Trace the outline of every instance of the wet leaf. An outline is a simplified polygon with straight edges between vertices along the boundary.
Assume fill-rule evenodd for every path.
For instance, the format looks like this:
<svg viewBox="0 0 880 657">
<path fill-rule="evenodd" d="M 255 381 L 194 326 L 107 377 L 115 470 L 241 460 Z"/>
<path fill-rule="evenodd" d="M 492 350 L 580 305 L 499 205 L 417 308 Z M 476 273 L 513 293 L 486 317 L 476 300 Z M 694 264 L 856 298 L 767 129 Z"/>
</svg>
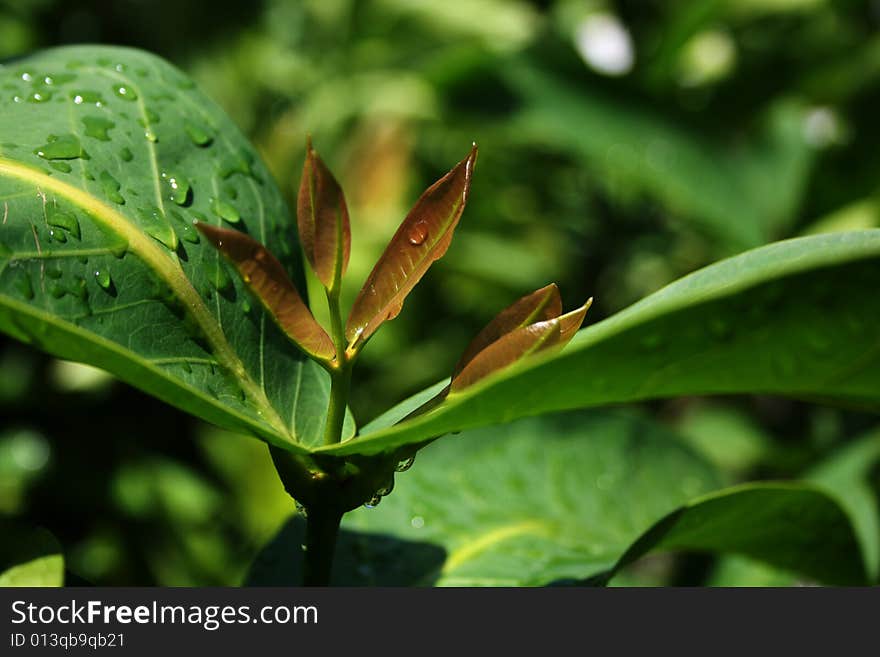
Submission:
<svg viewBox="0 0 880 657">
<path fill-rule="evenodd" d="M 481 351 L 503 336 L 515 330 L 536 322 L 559 317 L 562 311 L 562 305 L 558 287 L 554 284 L 550 284 L 521 298 L 503 310 L 479 332 L 469 344 L 460 358 L 453 371 L 453 378 Z"/>
<path fill-rule="evenodd" d="M 336 180 L 313 148 L 309 139 L 298 197 L 297 213 L 299 233 L 304 252 L 317 277 L 328 290 L 337 290 L 348 264 L 351 236 L 348 211 L 343 192 Z"/>
<path fill-rule="evenodd" d="M 533 323 L 514 330 L 502 336 L 471 358 L 463 368 L 453 377 L 450 388 L 451 392 L 460 391 L 530 355 L 547 349 L 563 347 L 573 336 L 582 323 L 587 310 L 591 304 L 592 298 L 583 306 L 565 315 Z"/>
<path fill-rule="evenodd" d="M 478 147 L 474 145 L 469 155 L 424 192 L 402 223 L 367 279 L 355 301 L 346 326 L 346 335 L 350 348 L 363 344 L 383 322 L 398 315 L 405 299 L 433 262 L 442 257 L 447 250 L 466 203 Z"/>
<path fill-rule="evenodd" d="M 235 265 L 245 283 L 266 308 L 279 326 L 304 352 L 319 359 L 330 360 L 335 354 L 335 348 L 330 338 L 314 318 L 279 261 L 262 245 L 244 233 L 199 222 L 195 225 L 227 259 Z"/>
</svg>

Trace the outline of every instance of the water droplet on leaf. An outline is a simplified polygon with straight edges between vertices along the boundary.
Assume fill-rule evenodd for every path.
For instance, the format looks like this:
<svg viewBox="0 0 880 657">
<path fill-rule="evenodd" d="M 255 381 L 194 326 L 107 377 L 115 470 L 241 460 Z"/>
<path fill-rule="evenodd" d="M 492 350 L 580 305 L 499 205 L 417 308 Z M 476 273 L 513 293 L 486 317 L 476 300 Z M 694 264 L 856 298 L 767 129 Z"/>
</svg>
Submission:
<svg viewBox="0 0 880 657">
<path fill-rule="evenodd" d="M 103 188 L 104 194 L 112 201 L 120 205 L 125 204 L 125 200 L 120 191 L 121 185 L 108 171 L 103 171 L 100 175 L 100 182 Z"/>
<path fill-rule="evenodd" d="M 410 469 L 414 463 L 415 459 L 415 455 L 408 458 L 399 462 L 395 468 L 396 472 L 404 472 Z"/>
<path fill-rule="evenodd" d="M 51 226 L 62 228 L 67 231 L 78 240 L 81 238 L 81 234 L 80 225 L 76 217 L 72 213 L 59 209 L 55 206 L 47 206 L 47 223 Z"/>
<path fill-rule="evenodd" d="M 79 139 L 74 135 L 70 134 L 60 135 L 61 136 L 50 135 L 46 144 L 35 149 L 34 153 L 40 157 L 48 160 L 71 159 L 79 158 L 85 156 Z"/>
<path fill-rule="evenodd" d="M 115 127 L 115 123 L 103 117 L 95 116 L 88 116 L 81 118 L 85 128 L 85 134 L 90 137 L 103 141 L 111 141 L 107 131 Z"/>
<path fill-rule="evenodd" d="M 213 139 L 206 129 L 199 125 L 191 121 L 187 120 L 184 124 L 184 128 L 187 134 L 195 145 L 202 147 L 207 146 L 211 143 Z"/>
<path fill-rule="evenodd" d="M 123 85 L 114 85 L 113 90 L 116 96 L 125 100 L 129 101 L 133 101 L 137 100 L 138 96 L 134 89 L 129 86 Z"/>
<path fill-rule="evenodd" d="M 236 223 L 240 221 L 240 216 L 236 208 L 230 204 L 214 197 L 211 202 L 211 210 L 218 216 L 230 223 Z"/>
<path fill-rule="evenodd" d="M 420 220 L 409 229 L 408 236 L 409 243 L 415 246 L 418 246 L 424 243 L 428 235 L 428 226 L 427 222 Z"/>
</svg>

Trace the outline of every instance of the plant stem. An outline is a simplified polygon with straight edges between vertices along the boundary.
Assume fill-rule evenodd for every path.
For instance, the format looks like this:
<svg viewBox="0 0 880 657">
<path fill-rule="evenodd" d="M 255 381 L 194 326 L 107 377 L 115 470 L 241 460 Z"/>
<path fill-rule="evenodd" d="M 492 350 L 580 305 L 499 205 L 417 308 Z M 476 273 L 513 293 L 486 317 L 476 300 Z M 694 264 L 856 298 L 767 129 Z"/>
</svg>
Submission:
<svg viewBox="0 0 880 657">
<path fill-rule="evenodd" d="M 303 559 L 303 586 L 329 586 L 336 542 L 343 513 L 330 506 L 319 506 L 307 509 L 306 524 L 306 538 L 305 551 Z"/>
<path fill-rule="evenodd" d="M 331 377 L 331 390 L 324 441 L 328 445 L 340 442 L 348 400 L 351 380 L 352 363 L 348 361 L 346 353 L 346 345 L 339 300 L 339 291 L 327 292 L 327 297 L 330 316 L 332 337 L 336 350 L 336 367 L 330 371 Z"/>
</svg>

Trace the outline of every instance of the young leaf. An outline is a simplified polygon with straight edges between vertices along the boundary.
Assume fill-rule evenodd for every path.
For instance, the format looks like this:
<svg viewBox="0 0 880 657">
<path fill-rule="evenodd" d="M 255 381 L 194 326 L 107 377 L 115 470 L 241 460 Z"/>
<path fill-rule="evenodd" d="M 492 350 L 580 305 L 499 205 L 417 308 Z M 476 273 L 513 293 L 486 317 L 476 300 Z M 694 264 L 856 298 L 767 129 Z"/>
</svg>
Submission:
<svg viewBox="0 0 880 657">
<path fill-rule="evenodd" d="M 346 326 L 346 337 L 351 348 L 366 341 L 384 321 L 394 318 L 399 314 L 405 299 L 433 262 L 442 257 L 448 248 L 466 203 L 478 147 L 474 145 L 468 156 L 424 192 L 402 223 L 367 279 L 355 301 Z"/>
<path fill-rule="evenodd" d="M 298 197 L 297 212 L 299 234 L 305 254 L 313 270 L 326 289 L 333 291 L 337 289 L 348 265 L 351 237 L 348 211 L 343 192 L 336 180 L 313 148 L 309 138 Z"/>
<path fill-rule="evenodd" d="M 453 378 L 481 351 L 506 334 L 535 322 L 559 317 L 562 311 L 562 305 L 558 287 L 554 284 L 550 284 L 521 298 L 503 310 L 481 330 L 469 344 L 460 358 L 453 371 Z"/>
<path fill-rule="evenodd" d="M 453 377 L 450 387 L 451 392 L 457 392 L 472 385 L 489 375 L 498 371 L 531 354 L 551 348 L 561 348 L 570 340 L 582 323 L 587 310 L 592 302 L 591 298 L 585 305 L 565 315 L 533 323 L 514 330 L 497 339 L 471 358 Z"/>
<path fill-rule="evenodd" d="M 195 227 L 236 267 L 245 283 L 262 303 L 282 330 L 306 353 L 316 358 L 327 361 L 334 357 L 335 349 L 331 339 L 317 322 L 304 302 L 281 264 L 263 245 L 241 232 L 198 222 Z"/>
</svg>

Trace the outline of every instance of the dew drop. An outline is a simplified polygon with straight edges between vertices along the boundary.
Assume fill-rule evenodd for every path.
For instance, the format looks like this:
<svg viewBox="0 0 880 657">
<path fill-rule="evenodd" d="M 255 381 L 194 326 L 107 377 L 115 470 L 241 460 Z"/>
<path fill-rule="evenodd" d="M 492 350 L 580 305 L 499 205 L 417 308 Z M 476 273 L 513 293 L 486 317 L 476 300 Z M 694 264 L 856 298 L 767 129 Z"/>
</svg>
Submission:
<svg viewBox="0 0 880 657">
<path fill-rule="evenodd" d="M 303 518 L 307 517 L 307 512 L 306 508 L 303 504 L 298 501 L 295 502 L 295 507 L 298 514 L 300 514 Z"/>
<path fill-rule="evenodd" d="M 415 455 L 408 458 L 399 462 L 395 468 L 396 472 L 404 472 L 410 469 L 414 463 L 415 459 Z"/>
<path fill-rule="evenodd" d="M 138 96 L 134 89 L 132 87 L 123 85 L 113 85 L 113 91 L 118 97 L 128 101 L 133 101 L 137 100 Z"/>
<path fill-rule="evenodd" d="M 209 145 L 213 140 L 210 134 L 201 126 L 191 121 L 188 120 L 184 122 L 184 128 L 191 141 L 197 146 L 204 147 Z"/>
<path fill-rule="evenodd" d="M 62 275 L 61 269 L 56 265 L 50 265 L 45 268 L 45 273 L 48 278 L 55 280 L 60 279 Z"/>
<path fill-rule="evenodd" d="M 119 153 L 121 160 L 125 162 L 129 162 L 133 160 L 133 155 L 131 151 L 128 147 L 123 147 Z"/>
<path fill-rule="evenodd" d="M 191 188 L 188 180 L 184 177 L 172 172 L 171 173 L 162 171 L 161 177 L 168 186 L 170 190 L 169 195 L 170 200 L 179 205 L 184 205 L 188 202 Z"/>
<path fill-rule="evenodd" d="M 102 96 L 96 92 L 85 90 L 80 90 L 78 91 L 71 92 L 70 97 L 75 105 L 89 104 L 94 104 L 97 108 L 103 106 L 104 102 Z"/>
<path fill-rule="evenodd" d="M 57 229 L 50 229 L 49 232 L 50 239 L 51 239 L 60 243 L 67 243 L 67 238 L 66 234 L 62 231 Z"/>
<path fill-rule="evenodd" d="M 46 144 L 35 149 L 34 153 L 40 157 L 47 160 L 53 160 L 74 159 L 83 157 L 84 153 L 79 139 L 74 135 L 70 134 L 60 135 L 61 136 L 50 135 Z"/>
<path fill-rule="evenodd" d="M 246 299 L 244 300 L 243 300 L 240 306 L 242 313 L 246 315 L 252 310 L 250 302 Z"/>
<path fill-rule="evenodd" d="M 120 205 L 125 204 L 125 200 L 120 191 L 121 185 L 108 171 L 103 171 L 100 175 L 100 181 L 105 195 L 112 201 Z"/>
<path fill-rule="evenodd" d="M 41 103 L 49 101 L 52 97 L 52 93 L 47 90 L 42 91 L 35 91 L 27 98 L 28 102 L 35 103 Z"/>
<path fill-rule="evenodd" d="M 58 299 L 62 298 L 68 291 L 59 283 L 54 283 L 56 284 L 51 284 L 48 288 L 48 292 L 53 298 Z"/>
<path fill-rule="evenodd" d="M 240 221 L 240 216 L 236 208 L 230 204 L 215 197 L 211 202 L 211 210 L 218 216 L 230 223 L 236 223 Z"/>
<path fill-rule="evenodd" d="M 59 209 L 55 206 L 47 206 L 47 223 L 51 226 L 62 228 L 68 232 L 79 241 L 81 234 L 80 225 L 75 215 L 69 212 Z"/>
<path fill-rule="evenodd" d="M 368 509 L 372 509 L 376 507 L 380 504 L 382 498 L 379 494 L 374 494 L 363 506 Z"/>
<path fill-rule="evenodd" d="M 90 137 L 103 141 L 110 141 L 108 131 L 115 127 L 115 123 L 103 117 L 95 116 L 88 116 L 81 118 L 85 128 L 85 134 Z"/>
<path fill-rule="evenodd" d="M 147 140 L 153 143 L 158 142 L 158 137 L 151 127 L 144 130 L 144 135 Z"/>
<path fill-rule="evenodd" d="M 226 292 L 232 288 L 232 280 L 223 264 L 219 261 L 217 261 L 212 269 L 210 277 L 210 284 L 220 292 Z"/>
<path fill-rule="evenodd" d="M 58 160 L 56 161 L 50 161 L 49 166 L 58 171 L 64 173 L 68 173 L 72 171 L 72 166 L 63 160 Z"/>
<path fill-rule="evenodd" d="M 412 517 L 410 523 L 412 527 L 416 529 L 420 529 L 424 527 L 425 521 L 422 516 L 417 515 Z"/>
<path fill-rule="evenodd" d="M 409 230 L 408 235 L 408 239 L 411 245 L 416 246 L 422 245 L 425 241 L 428 235 L 428 224 L 424 220 L 420 220 L 413 225 Z"/>
<path fill-rule="evenodd" d="M 94 275 L 95 279 L 99 286 L 105 290 L 109 290 L 112 282 L 110 273 L 109 268 L 104 267 L 99 269 L 95 270 Z"/>
<path fill-rule="evenodd" d="M 148 208 L 139 208 L 137 212 L 140 219 L 140 223 L 145 232 L 171 250 L 176 250 L 178 245 L 177 236 L 167 219 L 159 209 L 155 207 Z"/>
</svg>

